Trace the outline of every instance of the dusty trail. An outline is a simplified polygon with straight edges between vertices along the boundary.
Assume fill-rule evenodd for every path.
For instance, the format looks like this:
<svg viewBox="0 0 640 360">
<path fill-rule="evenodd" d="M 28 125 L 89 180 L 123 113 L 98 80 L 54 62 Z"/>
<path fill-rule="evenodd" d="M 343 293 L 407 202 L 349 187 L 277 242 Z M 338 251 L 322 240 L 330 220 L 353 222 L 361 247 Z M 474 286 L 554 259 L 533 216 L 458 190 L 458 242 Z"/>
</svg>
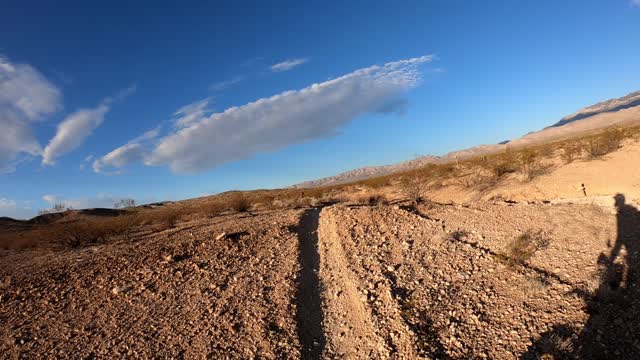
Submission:
<svg viewBox="0 0 640 360">
<path fill-rule="evenodd" d="M 357 278 L 351 273 L 340 238 L 337 233 L 337 223 L 329 208 L 323 211 L 319 223 L 319 231 L 320 273 L 323 289 L 322 300 L 323 298 L 324 327 L 327 338 L 327 345 L 324 356 L 328 358 L 342 357 L 349 358 L 378 358 L 385 349 L 384 341 L 376 334 L 376 327 L 371 317 L 370 311 L 363 300 L 358 288 Z"/>
<path fill-rule="evenodd" d="M 298 227 L 299 247 L 298 259 L 301 270 L 298 281 L 297 300 L 297 326 L 298 334 L 301 344 L 301 354 L 303 359 L 320 359 L 325 345 L 325 338 L 322 326 L 323 320 L 323 315 L 321 306 L 320 289 L 318 274 L 320 259 L 317 249 L 318 241 L 318 225 L 321 208 L 313 208 L 304 212 Z"/>
</svg>

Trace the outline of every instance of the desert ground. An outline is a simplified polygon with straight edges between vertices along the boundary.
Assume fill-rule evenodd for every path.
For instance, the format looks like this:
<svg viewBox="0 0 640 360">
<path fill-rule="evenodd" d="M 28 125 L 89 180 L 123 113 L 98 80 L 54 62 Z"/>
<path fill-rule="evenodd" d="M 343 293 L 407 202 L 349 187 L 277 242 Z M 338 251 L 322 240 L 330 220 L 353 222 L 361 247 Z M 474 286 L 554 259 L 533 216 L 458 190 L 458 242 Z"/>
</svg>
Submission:
<svg viewBox="0 0 640 360">
<path fill-rule="evenodd" d="M 640 168 L 640 142 L 630 136 L 608 153 L 562 160 L 563 149 L 547 150 L 544 158 L 534 163 L 522 160 L 523 169 L 496 173 L 470 170 L 475 163 L 452 164 L 437 177 L 405 181 L 416 172 L 379 182 L 371 181 L 336 188 L 229 194 L 131 209 L 123 213 L 70 211 L 25 223 L 3 218 L 0 233 L 0 352 L 3 358 L 108 358 L 387 359 L 640 359 L 640 238 Z M 89 231 L 106 221 L 121 231 Z M 248 202 L 238 204 L 238 195 Z"/>
</svg>

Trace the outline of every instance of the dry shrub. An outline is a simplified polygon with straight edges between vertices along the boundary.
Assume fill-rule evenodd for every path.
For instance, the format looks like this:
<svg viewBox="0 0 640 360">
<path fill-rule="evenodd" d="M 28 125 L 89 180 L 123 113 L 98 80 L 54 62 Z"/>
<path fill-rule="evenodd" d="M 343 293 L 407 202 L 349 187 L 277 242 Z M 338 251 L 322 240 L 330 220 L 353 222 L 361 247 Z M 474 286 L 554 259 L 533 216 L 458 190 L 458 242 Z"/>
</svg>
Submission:
<svg viewBox="0 0 640 360">
<path fill-rule="evenodd" d="M 537 251 L 546 249 L 550 244 L 551 240 L 548 234 L 543 230 L 534 230 L 530 229 L 516 238 L 508 245 L 507 250 L 510 260 L 516 263 L 523 263 L 529 260 Z"/>
<path fill-rule="evenodd" d="M 430 169 L 432 169 L 431 177 L 444 178 L 450 178 L 455 176 L 456 175 L 456 171 L 457 169 L 455 164 L 450 163 L 448 164 L 443 164 L 434 166 Z"/>
<path fill-rule="evenodd" d="M 597 158 L 619 149 L 624 138 L 624 132 L 620 129 L 609 129 L 601 134 L 590 138 L 587 144 L 587 148 L 590 158 Z"/>
<path fill-rule="evenodd" d="M 285 208 L 288 207 L 288 203 L 283 200 L 279 199 L 274 199 L 271 204 L 272 208 L 277 209 Z"/>
<path fill-rule="evenodd" d="M 538 149 L 541 156 L 546 158 L 550 158 L 554 156 L 556 150 L 554 146 L 550 144 L 545 144 L 541 146 L 540 145 Z"/>
<path fill-rule="evenodd" d="M 134 214 L 126 214 L 118 216 L 103 218 L 85 218 L 72 221 L 57 223 L 37 225 L 28 230 L 18 232 L 2 234 L 0 241 L 3 248 L 23 248 L 44 245 L 54 246 L 58 245 L 75 248 L 83 246 L 105 243 L 109 238 L 127 234 L 139 224 L 139 218 Z"/>
<path fill-rule="evenodd" d="M 558 326 L 553 328 L 553 330 L 548 333 L 544 334 L 542 338 L 537 342 L 541 358 L 542 359 L 570 359 L 575 357 L 573 355 L 575 350 L 574 337 L 577 332 L 576 330 L 565 326 Z"/>
<path fill-rule="evenodd" d="M 376 177 L 360 181 L 359 183 L 363 185 L 373 189 L 377 189 L 390 185 L 390 177 L 388 176 L 383 176 L 379 177 Z"/>
<path fill-rule="evenodd" d="M 475 187 L 478 183 L 479 174 L 472 174 L 470 175 L 466 175 L 459 178 L 458 177 L 458 182 L 461 187 L 468 189 Z"/>
<path fill-rule="evenodd" d="M 423 197 L 425 185 L 424 183 L 417 179 L 412 179 L 404 178 L 401 184 L 402 190 L 405 196 L 407 196 L 412 203 L 417 204 L 421 203 L 423 201 Z"/>
<path fill-rule="evenodd" d="M 294 208 L 304 208 L 317 206 L 319 204 L 319 200 L 309 197 L 302 197 L 300 198 L 294 199 L 294 200 L 290 202 L 290 206 Z"/>
<path fill-rule="evenodd" d="M 362 195 L 357 198 L 357 203 L 364 205 L 373 206 L 384 205 L 388 204 L 388 200 L 384 194 L 378 193 L 368 193 L 363 195 Z"/>
<path fill-rule="evenodd" d="M 459 229 L 452 232 L 449 236 L 449 240 L 457 242 L 466 241 L 467 241 L 471 234 L 468 231 Z"/>
<path fill-rule="evenodd" d="M 211 202 L 200 205 L 199 212 L 208 217 L 213 217 L 218 215 L 222 213 L 225 209 L 224 204 L 223 204 L 219 202 Z"/>
<path fill-rule="evenodd" d="M 229 199 L 227 203 L 229 208 L 230 209 L 237 212 L 246 212 L 250 209 L 251 205 L 251 203 L 244 194 L 236 194 L 230 199 Z"/>
<path fill-rule="evenodd" d="M 519 170 L 526 180 L 531 180 L 536 176 L 542 173 L 541 154 L 535 149 L 528 148 L 523 150 L 519 154 Z"/>
<path fill-rule="evenodd" d="M 500 178 L 504 176 L 505 175 L 512 173 L 516 171 L 515 164 L 502 161 L 498 161 L 500 162 L 495 163 L 491 168 L 493 174 L 496 178 Z"/>
<path fill-rule="evenodd" d="M 510 173 L 516 172 L 517 168 L 517 159 L 514 155 L 512 151 L 508 149 L 503 154 L 491 156 L 491 157 L 487 159 L 486 165 L 492 173 L 495 178 L 500 178 Z"/>
<path fill-rule="evenodd" d="M 581 143 L 576 141 L 569 141 L 561 144 L 562 152 L 561 157 L 566 164 L 571 163 L 582 155 L 583 147 Z"/>
</svg>

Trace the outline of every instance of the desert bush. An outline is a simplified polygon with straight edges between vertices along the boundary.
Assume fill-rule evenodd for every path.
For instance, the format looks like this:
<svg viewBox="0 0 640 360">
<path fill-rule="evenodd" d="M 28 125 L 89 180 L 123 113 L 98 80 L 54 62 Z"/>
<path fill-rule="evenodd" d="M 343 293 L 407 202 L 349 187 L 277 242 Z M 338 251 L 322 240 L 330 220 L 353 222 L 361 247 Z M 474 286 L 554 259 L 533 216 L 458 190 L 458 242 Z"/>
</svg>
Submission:
<svg viewBox="0 0 640 360">
<path fill-rule="evenodd" d="M 569 141 L 561 145 L 562 151 L 561 157 L 566 164 L 570 163 L 581 156 L 583 150 L 582 143 L 575 141 Z"/>
<path fill-rule="evenodd" d="M 373 189 L 377 189 L 390 185 L 390 176 L 379 176 L 381 177 L 376 177 L 360 181 L 359 183 L 365 186 L 369 187 Z"/>
<path fill-rule="evenodd" d="M 529 229 L 510 243 L 507 248 L 508 255 L 511 261 L 517 263 L 523 263 L 529 260 L 537 251 L 545 249 L 550 245 L 551 240 L 548 235 L 544 230 L 533 230 Z"/>
<path fill-rule="evenodd" d="M 55 246 L 61 246 L 74 248 L 107 242 L 108 238 L 126 234 L 138 225 L 138 217 L 132 213 L 118 216 L 105 218 L 83 218 L 72 221 L 57 223 L 38 225 L 26 231 L 10 234 L 6 234 L 11 237 L 0 242 L 14 243 L 17 241 L 20 247 L 26 247 L 42 245 Z"/>
<path fill-rule="evenodd" d="M 450 234 L 449 239 L 453 241 L 459 242 L 462 241 L 466 241 L 470 234 L 468 231 L 464 230 L 455 230 Z"/>
<path fill-rule="evenodd" d="M 456 172 L 457 169 L 455 164 L 440 164 L 442 165 L 437 165 L 434 167 L 432 167 L 432 172 L 431 176 L 433 177 L 434 176 L 440 178 L 449 178 L 455 176 Z"/>
<path fill-rule="evenodd" d="M 608 151 L 611 152 L 617 150 L 621 147 L 622 141 L 624 140 L 625 134 L 624 130 L 617 128 L 613 128 L 615 129 L 610 129 L 606 131 L 602 134 L 602 139 Z"/>
<path fill-rule="evenodd" d="M 219 202 L 215 201 L 213 202 L 208 202 L 200 205 L 199 212 L 203 214 L 208 217 L 211 217 L 216 216 L 223 212 L 225 209 L 223 204 Z"/>
<path fill-rule="evenodd" d="M 524 177 L 528 180 L 532 179 L 541 172 L 542 168 L 540 160 L 541 155 L 537 150 L 529 148 L 522 150 L 519 154 L 519 170 Z"/>
<path fill-rule="evenodd" d="M 252 204 L 251 203 L 247 197 L 243 194 L 237 194 L 234 196 L 227 202 L 229 209 L 233 210 L 237 212 L 247 212 L 250 208 Z"/>
<path fill-rule="evenodd" d="M 356 200 L 359 204 L 371 206 L 384 205 L 388 204 L 388 200 L 384 194 L 378 193 L 368 193 L 360 196 Z"/>
<path fill-rule="evenodd" d="M 574 329 L 564 326 L 554 327 L 552 332 L 548 333 L 539 340 L 538 345 L 538 349 L 542 356 L 541 359 L 570 359 L 575 357 L 571 354 L 574 354 L 575 348 L 574 338 L 578 332 Z"/>
<path fill-rule="evenodd" d="M 133 199 L 127 198 L 129 199 L 122 199 L 114 203 L 114 208 L 118 209 L 119 208 L 124 208 L 135 207 L 136 205 L 136 201 Z"/>
<path fill-rule="evenodd" d="M 48 209 L 42 209 L 38 211 L 38 214 L 41 215 L 62 212 L 74 209 L 69 205 L 62 203 L 55 203 L 52 208 Z"/>
<path fill-rule="evenodd" d="M 511 164 L 503 161 L 499 161 L 499 162 L 494 163 L 491 168 L 493 175 L 497 178 L 503 177 L 504 175 L 515 172 L 516 171 L 515 166 L 515 164 Z"/>
<path fill-rule="evenodd" d="M 416 179 L 410 179 L 404 178 L 401 184 L 404 195 L 407 196 L 412 203 L 417 204 L 421 203 L 423 200 L 424 187 L 425 187 L 424 183 Z"/>
<path fill-rule="evenodd" d="M 538 151 L 539 149 L 539 153 L 542 157 L 549 158 L 550 158 L 554 156 L 556 150 L 554 146 L 551 144 L 546 144 L 539 146 Z"/>
<path fill-rule="evenodd" d="M 587 146 L 587 150 L 590 158 L 597 158 L 605 155 L 619 149 L 624 138 L 624 132 L 619 129 L 611 129 L 606 131 L 599 135 L 594 136 L 588 139 Z"/>
</svg>

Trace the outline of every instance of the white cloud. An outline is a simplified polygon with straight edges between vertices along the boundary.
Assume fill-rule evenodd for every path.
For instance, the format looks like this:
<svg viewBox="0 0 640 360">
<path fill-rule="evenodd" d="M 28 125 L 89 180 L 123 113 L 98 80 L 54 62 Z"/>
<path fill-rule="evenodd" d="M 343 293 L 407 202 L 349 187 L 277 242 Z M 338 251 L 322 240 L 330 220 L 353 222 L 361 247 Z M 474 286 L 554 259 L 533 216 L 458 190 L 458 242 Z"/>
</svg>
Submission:
<svg viewBox="0 0 640 360">
<path fill-rule="evenodd" d="M 42 198 L 43 200 L 51 205 L 55 204 L 57 202 L 57 198 L 59 198 L 55 195 L 51 195 L 47 194 L 48 195 L 43 195 Z"/>
<path fill-rule="evenodd" d="M 207 98 L 188 105 L 184 106 L 174 113 L 175 118 L 174 123 L 177 128 L 182 128 L 187 127 L 192 124 L 201 120 L 206 113 L 210 112 L 208 107 L 211 101 L 211 98 Z"/>
<path fill-rule="evenodd" d="M 230 79 L 214 83 L 210 85 L 209 89 L 213 91 L 221 91 L 244 80 L 245 76 L 239 75 Z"/>
<path fill-rule="evenodd" d="M 108 167 L 115 168 L 121 168 L 131 163 L 135 162 L 142 161 L 145 151 L 141 144 L 137 143 L 129 143 L 115 149 L 101 158 L 94 161 L 93 164 L 93 172 L 109 174 L 104 169 Z M 117 174 L 118 172 L 112 173 Z"/>
<path fill-rule="evenodd" d="M 31 207 L 27 202 L 22 202 L 20 203 L 14 200 L 9 199 L 0 197 L 0 216 L 5 216 L 10 217 L 16 219 L 26 219 L 32 217 L 35 213 Z"/>
<path fill-rule="evenodd" d="M 273 72 L 281 72 L 290 70 L 307 62 L 308 62 L 308 58 L 299 58 L 295 59 L 291 59 L 275 64 L 270 67 Z"/>
<path fill-rule="evenodd" d="M 41 146 L 33 134 L 31 124 L 53 113 L 61 108 L 61 94 L 59 89 L 48 81 L 40 72 L 26 64 L 15 64 L 0 55 L 0 130 L 0 173 L 14 171 L 15 164 L 20 161 L 20 156 L 25 155 L 37 156 L 42 152 Z"/>
<path fill-rule="evenodd" d="M 119 101 L 132 93 L 136 90 L 136 86 L 134 85 L 120 92 L 114 97 L 109 97 L 104 100 L 96 108 L 86 109 L 80 109 L 66 117 L 58 126 L 56 134 L 45 148 L 42 154 L 42 165 L 54 165 L 57 158 L 74 150 L 84 143 L 84 142 L 103 121 L 106 114 L 110 109 L 111 105 L 114 101 Z"/>
<path fill-rule="evenodd" d="M 13 200 L 8 199 L 4 198 L 0 198 L 0 209 L 2 209 L 11 208 L 16 206 L 16 202 Z"/>
<path fill-rule="evenodd" d="M 57 158 L 75 149 L 81 145 L 87 137 L 89 137 L 98 126 L 103 122 L 105 114 L 109 111 L 109 106 L 104 103 L 93 109 L 82 109 L 73 113 L 63 120 L 59 125 L 56 133 L 44 150 L 42 156 L 42 163 L 45 165 L 54 165 Z"/>
<path fill-rule="evenodd" d="M 114 175 L 119 173 L 118 169 L 119 169 L 131 163 L 143 161 L 146 152 L 144 144 L 153 140 L 160 134 L 160 127 L 157 127 L 130 141 L 126 144 L 117 148 L 100 158 L 95 160 L 92 165 L 94 172 L 110 175 Z M 107 170 L 108 169 L 117 169 L 113 171 Z"/>
<path fill-rule="evenodd" d="M 420 83 L 421 73 L 417 66 L 432 60 L 432 55 L 389 63 L 382 66 L 373 66 L 358 70 L 338 78 L 309 86 L 301 90 L 289 91 L 237 107 L 232 107 L 221 113 L 208 114 L 204 111 L 195 111 L 198 115 L 176 127 L 173 132 L 162 138 L 149 150 L 139 142 L 134 141 L 113 151 L 93 164 L 98 173 L 107 165 L 117 168 L 143 157 L 145 164 L 153 166 L 167 165 L 175 172 L 193 172 L 206 170 L 230 161 L 244 159 L 261 152 L 274 151 L 290 145 L 337 134 L 341 127 L 360 115 L 371 112 L 384 113 L 401 111 L 406 103 L 401 97 L 405 91 Z M 185 108 L 194 109 L 205 109 L 200 101 Z"/>
</svg>

